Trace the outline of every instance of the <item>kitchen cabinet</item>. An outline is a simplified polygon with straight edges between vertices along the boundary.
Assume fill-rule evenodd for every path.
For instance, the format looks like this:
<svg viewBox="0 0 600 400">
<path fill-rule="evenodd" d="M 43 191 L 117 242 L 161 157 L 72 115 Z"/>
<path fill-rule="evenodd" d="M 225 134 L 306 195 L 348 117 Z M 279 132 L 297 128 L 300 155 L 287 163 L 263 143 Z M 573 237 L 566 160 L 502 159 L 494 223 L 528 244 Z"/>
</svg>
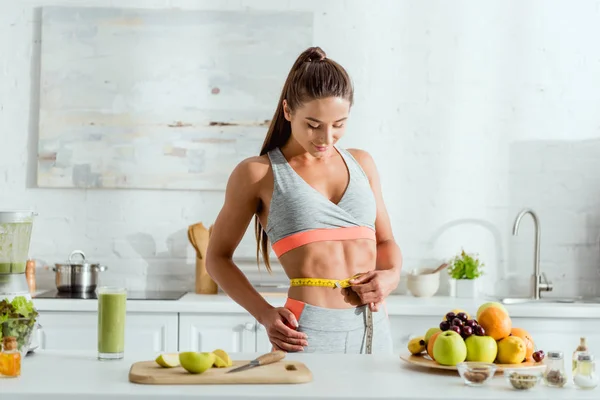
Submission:
<svg viewBox="0 0 600 400">
<path fill-rule="evenodd" d="M 221 314 L 205 313 L 201 314 L 187 313 L 180 313 L 179 326 L 179 351 L 212 351 L 219 348 L 231 353 L 242 352 L 252 353 L 256 351 L 256 320 L 249 314 Z"/>
<path fill-rule="evenodd" d="M 256 333 L 256 352 L 263 353 L 272 351 L 272 344 L 271 344 L 265 328 L 264 326 L 257 322 L 256 325 L 257 326 Z"/>
<path fill-rule="evenodd" d="M 441 322 L 441 316 L 438 321 L 430 316 L 408 316 L 390 315 L 390 320 L 394 353 L 398 354 L 406 352 L 408 342 L 412 338 L 419 336 L 425 335 L 428 329 L 437 326 L 436 323 Z"/>
<path fill-rule="evenodd" d="M 563 351 L 565 359 L 570 360 L 580 341 L 580 337 L 585 337 L 588 346 L 592 352 L 596 349 L 600 348 L 600 320 L 593 319 L 563 318 L 511 318 L 513 327 L 523 328 L 529 332 L 537 348 L 544 350 L 546 354 L 550 351 L 555 350 Z"/>
<path fill-rule="evenodd" d="M 49 350 L 81 351 L 95 351 L 97 347 L 97 312 L 59 312 L 45 311 L 38 316 L 41 327 L 38 333 L 38 343 L 40 349 Z M 126 313 L 125 352 L 140 353 L 176 352 L 178 339 L 178 313 Z"/>
</svg>

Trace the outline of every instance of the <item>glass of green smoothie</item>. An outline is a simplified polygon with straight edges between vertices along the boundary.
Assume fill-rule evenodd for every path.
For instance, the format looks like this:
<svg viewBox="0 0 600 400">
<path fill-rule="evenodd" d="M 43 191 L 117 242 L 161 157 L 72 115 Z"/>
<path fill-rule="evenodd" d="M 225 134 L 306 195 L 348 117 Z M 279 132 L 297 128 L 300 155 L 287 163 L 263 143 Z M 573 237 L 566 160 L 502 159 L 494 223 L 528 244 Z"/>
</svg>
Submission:
<svg viewBox="0 0 600 400">
<path fill-rule="evenodd" d="M 112 287 L 100 287 L 97 289 L 98 305 L 98 359 L 103 360 L 107 360 L 122 359 L 124 354 L 124 346 L 127 292 L 126 288 Z"/>
</svg>

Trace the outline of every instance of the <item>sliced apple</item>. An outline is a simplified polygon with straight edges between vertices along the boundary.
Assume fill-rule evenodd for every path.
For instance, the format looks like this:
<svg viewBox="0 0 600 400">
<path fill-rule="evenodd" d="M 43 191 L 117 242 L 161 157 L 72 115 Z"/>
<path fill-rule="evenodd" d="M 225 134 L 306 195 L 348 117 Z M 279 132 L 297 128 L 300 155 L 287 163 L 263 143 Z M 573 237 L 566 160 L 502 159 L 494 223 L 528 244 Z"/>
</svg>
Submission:
<svg viewBox="0 0 600 400">
<path fill-rule="evenodd" d="M 206 352 L 183 352 L 179 354 L 179 360 L 183 368 L 187 371 L 194 374 L 199 374 L 204 372 L 212 367 L 215 363 L 216 355 L 212 353 Z"/>
<path fill-rule="evenodd" d="M 176 367 L 180 365 L 179 356 L 180 355 L 176 353 L 174 354 L 161 354 L 155 359 L 156 363 L 162 367 L 169 368 L 171 368 Z"/>
<path fill-rule="evenodd" d="M 227 352 L 221 349 L 217 349 L 213 351 L 213 354 L 215 354 L 216 358 L 214 366 L 220 368 L 233 366 L 233 363 L 230 357 Z"/>
</svg>

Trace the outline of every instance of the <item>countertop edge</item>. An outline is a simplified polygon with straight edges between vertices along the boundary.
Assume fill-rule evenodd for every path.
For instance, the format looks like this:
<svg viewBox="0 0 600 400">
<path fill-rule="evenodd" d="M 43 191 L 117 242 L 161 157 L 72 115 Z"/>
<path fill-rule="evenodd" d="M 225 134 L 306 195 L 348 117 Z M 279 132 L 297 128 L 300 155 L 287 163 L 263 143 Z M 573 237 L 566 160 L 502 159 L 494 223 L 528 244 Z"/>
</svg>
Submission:
<svg viewBox="0 0 600 400">
<path fill-rule="evenodd" d="M 127 311 L 137 313 L 211 313 L 249 314 L 246 310 L 225 294 L 209 295 L 199 295 L 191 292 L 184 294 L 179 300 L 128 300 Z M 463 309 L 470 313 L 475 313 L 479 305 L 492 300 L 483 298 L 479 299 L 468 298 L 444 297 L 419 298 L 403 295 L 392 295 L 387 298 L 385 307 L 389 316 L 408 316 L 423 317 L 440 316 L 453 309 Z M 512 317 L 537 318 L 555 317 L 559 314 L 561 319 L 577 318 L 590 319 L 600 319 L 600 304 L 528 303 L 505 305 Z M 39 312 L 95 312 L 97 308 L 97 301 L 92 299 L 43 299 L 34 297 L 33 301 Z M 276 308 L 284 305 L 286 297 L 281 294 L 276 295 L 264 295 L 265 299 Z M 559 310 L 568 310 L 568 312 L 556 312 Z"/>
</svg>

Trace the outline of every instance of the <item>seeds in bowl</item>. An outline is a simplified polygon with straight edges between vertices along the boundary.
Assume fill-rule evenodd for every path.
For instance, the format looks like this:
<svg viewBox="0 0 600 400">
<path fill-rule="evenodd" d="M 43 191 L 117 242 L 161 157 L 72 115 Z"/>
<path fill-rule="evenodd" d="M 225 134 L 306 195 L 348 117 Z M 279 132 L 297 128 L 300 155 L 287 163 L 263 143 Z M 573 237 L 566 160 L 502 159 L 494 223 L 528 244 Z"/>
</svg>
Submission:
<svg viewBox="0 0 600 400">
<path fill-rule="evenodd" d="M 511 372 L 508 377 L 511 384 L 515 389 L 522 390 L 530 389 L 534 387 L 537 383 L 539 379 L 539 376 L 523 373 Z"/>
</svg>

